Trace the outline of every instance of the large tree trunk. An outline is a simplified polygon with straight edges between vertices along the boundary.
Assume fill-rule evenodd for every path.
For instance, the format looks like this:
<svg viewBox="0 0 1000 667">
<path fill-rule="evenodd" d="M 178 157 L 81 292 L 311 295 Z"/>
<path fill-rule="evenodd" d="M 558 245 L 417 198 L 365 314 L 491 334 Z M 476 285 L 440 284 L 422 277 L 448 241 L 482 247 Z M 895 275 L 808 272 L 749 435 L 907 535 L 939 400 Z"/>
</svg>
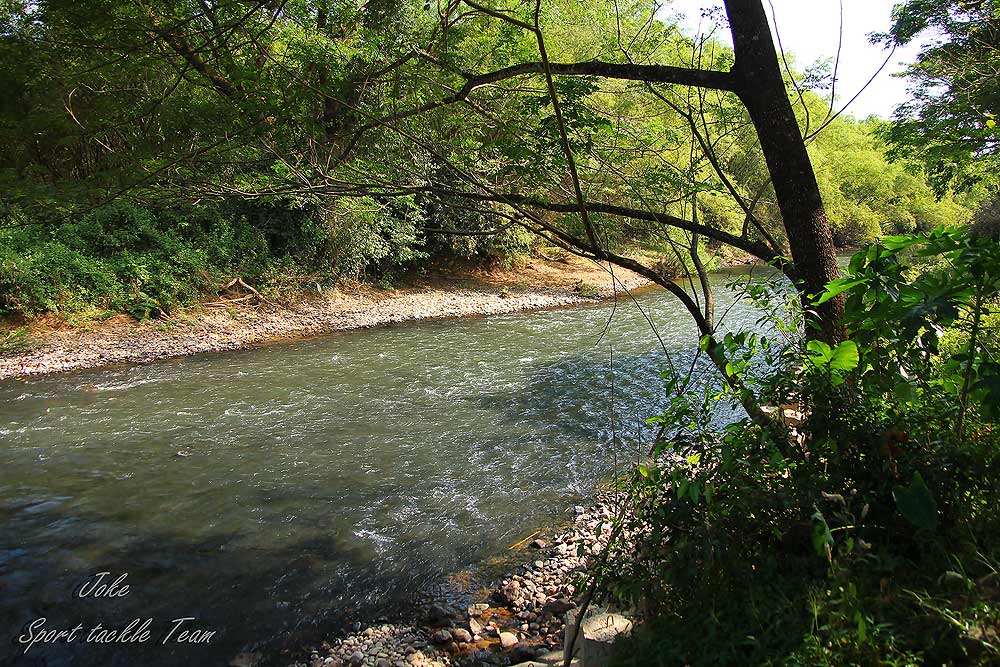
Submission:
<svg viewBox="0 0 1000 667">
<path fill-rule="evenodd" d="M 767 17 L 761 0 L 724 0 L 731 27 L 736 57 L 733 73 L 737 79 L 736 91 L 747 108 L 756 130 L 774 186 L 804 304 L 809 307 L 808 296 L 822 292 L 826 283 L 840 276 L 832 236 L 814 172 L 783 80 Z M 816 308 L 818 330 L 806 334 L 833 344 L 843 339 L 843 299 L 835 298 Z"/>
</svg>

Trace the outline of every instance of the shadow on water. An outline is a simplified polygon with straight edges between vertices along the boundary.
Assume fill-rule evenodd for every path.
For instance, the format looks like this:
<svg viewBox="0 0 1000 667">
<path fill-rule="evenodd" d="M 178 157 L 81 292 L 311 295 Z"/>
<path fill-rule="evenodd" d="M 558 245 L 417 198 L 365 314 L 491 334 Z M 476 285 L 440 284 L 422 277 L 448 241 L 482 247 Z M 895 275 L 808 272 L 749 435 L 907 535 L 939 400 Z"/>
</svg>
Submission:
<svg viewBox="0 0 1000 667">
<path fill-rule="evenodd" d="M 210 539 L 185 540 L 161 533 L 147 532 L 132 523 L 117 528 L 128 535 L 127 543 L 93 566 L 81 555 L 100 546 L 101 537 L 87 533 L 88 517 L 67 517 L 57 511 L 47 511 L 46 518 L 51 524 L 67 524 L 77 527 L 74 543 L 57 550 L 28 546 L 6 556 L 0 565 L 5 597 L 30 598 L 30 605 L 15 610 L 4 607 L 0 620 L 5 628 L 20 628 L 5 647 L 11 656 L 0 664 L 77 665 L 162 665 L 224 664 L 240 650 L 253 647 L 254 639 L 248 630 L 259 625 L 259 609 L 268 605 L 287 618 L 282 630 L 293 644 L 319 629 L 331 631 L 359 617 L 358 603 L 365 604 L 364 614 L 389 612 L 393 604 L 415 597 L 424 578 L 434 577 L 432 568 L 409 562 L 406 568 L 372 568 L 366 555 L 334 535 L 286 543 L 263 554 L 254 549 L 230 548 L 239 536 L 222 533 Z M 105 645 L 83 642 L 87 630 L 100 624 L 104 628 L 124 628 L 134 618 L 153 618 L 147 642 Z M 120 598 L 79 598 L 78 591 L 97 565 L 115 576 L 127 571 L 128 594 Z M 69 629 L 79 623 L 85 629 L 74 643 L 36 645 L 25 655 L 26 646 L 17 641 L 27 623 L 45 617 L 44 629 Z M 176 618 L 195 617 L 181 629 L 215 630 L 210 645 L 191 645 L 165 640 Z M 19 529 L 17 518 L 4 513 L 5 539 Z M 327 569 L 334 564 L 345 581 L 330 580 Z"/>
<path fill-rule="evenodd" d="M 27 656 L 55 665 L 151 665 L 223 664 L 239 651 L 264 647 L 270 652 L 336 631 L 349 623 L 402 613 L 424 594 L 441 586 L 447 575 L 485 561 L 556 516 L 611 471 L 609 344 L 614 346 L 617 429 L 626 441 L 661 404 L 663 353 L 643 316 L 623 302 L 604 338 L 610 305 L 395 327 L 135 367 L 95 370 L 0 384 L 0 651 L 16 654 L 23 624 L 45 616 L 47 628 L 122 627 L 134 618 L 154 618 L 152 638 L 146 644 L 106 647 L 82 643 L 35 646 Z M 677 364 L 690 362 L 696 336 L 672 297 L 654 290 L 639 297 Z M 129 595 L 115 599 L 74 599 L 73 590 L 98 571 L 128 572 Z M 172 619 L 190 616 L 217 634 L 207 646 L 160 645 Z M 752 311 L 735 309 L 744 322 L 754 320 Z"/>
</svg>

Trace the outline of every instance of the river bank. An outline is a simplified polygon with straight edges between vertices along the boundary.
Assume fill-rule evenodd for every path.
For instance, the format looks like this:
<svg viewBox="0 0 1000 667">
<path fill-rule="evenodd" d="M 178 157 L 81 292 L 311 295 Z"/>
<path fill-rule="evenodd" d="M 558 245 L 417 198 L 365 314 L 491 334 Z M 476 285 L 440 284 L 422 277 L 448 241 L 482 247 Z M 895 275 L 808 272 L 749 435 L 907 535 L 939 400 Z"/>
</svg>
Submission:
<svg viewBox="0 0 1000 667">
<path fill-rule="evenodd" d="M 377 623 L 342 637 L 328 640 L 302 650 L 310 658 L 287 663 L 289 667 L 483 667 L 495 665 L 562 665 L 567 612 L 576 609 L 576 585 L 592 559 L 598 556 L 606 546 L 611 535 L 616 506 L 621 499 L 611 494 L 597 494 L 590 507 L 575 506 L 568 509 L 569 519 L 561 528 L 549 531 L 541 530 L 512 546 L 508 573 L 492 589 L 468 592 L 472 603 L 463 609 L 442 602 L 427 605 L 420 617 L 405 623 Z M 255 656 L 244 654 L 231 661 L 231 667 L 247 667 L 255 663 Z"/>
<path fill-rule="evenodd" d="M 616 268 L 614 278 L 602 267 L 571 255 L 557 259 L 533 258 L 526 266 L 510 271 L 464 270 L 421 278 L 392 290 L 363 285 L 331 289 L 281 305 L 243 285 L 231 285 L 217 300 L 190 307 L 166 317 L 140 322 L 123 315 L 76 327 L 50 317 L 30 323 L 22 349 L 0 353 L 0 380 L 49 373 L 122 364 L 146 363 L 166 358 L 255 347 L 276 341 L 424 319 L 483 316 L 570 305 L 611 297 L 617 292 L 635 289 L 649 282 L 634 273 Z"/>
</svg>

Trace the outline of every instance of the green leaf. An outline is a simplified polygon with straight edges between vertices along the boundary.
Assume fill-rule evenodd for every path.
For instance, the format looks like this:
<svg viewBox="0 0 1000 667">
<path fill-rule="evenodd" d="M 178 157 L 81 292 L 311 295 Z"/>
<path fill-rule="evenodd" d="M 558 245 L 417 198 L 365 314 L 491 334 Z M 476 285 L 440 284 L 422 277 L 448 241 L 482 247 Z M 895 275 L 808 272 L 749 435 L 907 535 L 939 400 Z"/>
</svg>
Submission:
<svg viewBox="0 0 1000 667">
<path fill-rule="evenodd" d="M 849 290 L 856 286 L 867 283 L 869 280 L 864 278 L 860 279 L 841 278 L 832 281 L 827 285 L 826 290 L 815 303 L 815 305 L 820 305 L 836 297 L 844 292 Z"/>
<path fill-rule="evenodd" d="M 838 345 L 832 352 L 830 359 L 830 366 L 832 370 L 846 373 L 855 369 L 858 365 L 860 358 L 858 347 L 854 341 L 849 340 L 845 340 Z"/>
<path fill-rule="evenodd" d="M 835 542 L 831 531 L 822 513 L 817 511 L 811 516 L 812 524 L 812 543 L 817 554 L 822 557 L 826 555 L 826 548 L 828 544 L 831 548 Z"/>
<path fill-rule="evenodd" d="M 894 251 L 903 249 L 926 242 L 926 239 L 918 235 L 901 235 L 897 236 L 887 236 L 882 239 L 882 243 L 886 249 Z"/>
<path fill-rule="evenodd" d="M 826 366 L 829 362 L 832 356 L 832 348 L 827 344 L 818 340 L 809 340 L 807 343 L 807 353 L 815 365 L 820 366 Z"/>
<path fill-rule="evenodd" d="M 934 530 L 937 526 L 937 507 L 936 502 L 919 472 L 914 472 L 911 482 L 908 487 L 896 486 L 893 491 L 893 497 L 900 512 L 904 518 L 916 528 L 924 530 Z"/>
</svg>

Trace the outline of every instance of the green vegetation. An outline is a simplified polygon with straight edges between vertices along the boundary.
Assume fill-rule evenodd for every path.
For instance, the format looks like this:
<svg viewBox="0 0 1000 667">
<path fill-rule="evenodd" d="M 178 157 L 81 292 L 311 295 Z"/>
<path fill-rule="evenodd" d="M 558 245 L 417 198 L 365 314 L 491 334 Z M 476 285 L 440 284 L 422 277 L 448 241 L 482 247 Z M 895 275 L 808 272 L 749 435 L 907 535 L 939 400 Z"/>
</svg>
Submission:
<svg viewBox="0 0 1000 667">
<path fill-rule="evenodd" d="M 907 71 L 913 99 L 898 107 L 895 122 L 884 129 L 894 148 L 894 155 L 922 161 L 939 195 L 951 187 L 962 190 L 985 186 L 995 188 L 997 171 L 1000 166 L 1000 3 L 994 0 L 908 0 L 895 7 L 893 29 L 882 38 L 887 42 L 904 44 L 923 39 L 929 33 L 938 37 L 926 40 L 916 60 Z"/>
<path fill-rule="evenodd" d="M 623 521 L 636 540 L 594 573 L 602 595 L 640 610 L 647 622 L 621 658 L 626 665 L 772 665 L 995 664 L 1000 661 L 1000 526 L 994 509 L 1000 501 L 1000 352 L 997 332 L 1000 256 L 997 232 L 997 1 L 901 2 L 888 42 L 909 43 L 930 28 L 941 34 L 911 68 L 915 96 L 891 122 L 836 114 L 835 74 L 827 64 L 794 71 L 772 50 L 763 2 L 724 0 L 726 21 L 696 37 L 662 21 L 650 2 L 365 2 L 31 2 L 14 0 L 0 17 L 0 188 L 0 316 L 107 309 L 145 318 L 168 312 L 239 277 L 276 293 L 306 282 L 365 279 L 389 289 L 403 272 L 454 257 L 511 262 L 538 243 L 636 272 L 665 288 L 683 304 L 700 332 L 700 351 L 718 370 L 718 383 L 696 392 L 688 377 L 667 376 L 670 408 L 650 422 L 662 426 L 654 450 L 627 486 L 634 505 Z M 728 252 L 774 264 L 788 280 L 745 288 L 772 312 L 757 332 L 721 330 L 706 272 Z M 720 400 L 739 403 L 748 419 L 720 431 L 711 417 Z M 838 279 L 833 244 L 863 247 Z M 16 330 L 1 342 L 7 350 L 24 340 Z"/>
<path fill-rule="evenodd" d="M 1000 351 L 996 316 L 1000 309 L 1000 246 L 995 238 L 939 229 L 926 234 L 890 238 L 855 255 L 846 276 L 832 284 L 823 299 L 842 292 L 847 298 L 848 338 L 836 346 L 801 339 L 801 316 L 797 304 L 774 310 L 774 285 L 756 284 L 750 290 L 773 310 L 767 335 L 747 332 L 726 337 L 732 358 L 746 361 L 743 378 L 772 404 L 791 409 L 784 440 L 746 420 L 719 432 L 711 418 L 713 404 L 730 399 L 728 390 L 690 391 L 682 378 L 671 377 L 666 388 L 675 396 L 667 412 L 649 421 L 668 428 L 628 486 L 633 512 L 627 514 L 626 527 L 637 536 L 598 573 L 604 592 L 629 606 L 644 609 L 653 619 L 623 653 L 620 665 L 858 665 L 995 664 L 1000 658 L 1000 527 L 994 508 L 1000 500 Z"/>
<path fill-rule="evenodd" d="M 825 204 L 830 218 L 835 240 L 840 246 L 855 247 L 874 242 L 886 235 L 928 231 L 943 225 L 962 224 L 969 221 L 976 202 L 976 196 L 938 198 L 919 170 L 912 163 L 887 161 L 887 147 L 881 137 L 886 123 L 875 119 L 859 122 L 849 119 L 834 122 L 818 135 L 811 153 Z"/>
<path fill-rule="evenodd" d="M 441 89 L 458 89 L 468 76 L 533 60 L 537 46 L 534 34 L 480 12 L 454 17 L 455 10 L 410 2 L 354 7 L 307 2 L 280 5 L 159 0 L 145 6 L 125 3 L 6 2 L 0 20 L 0 150 L 0 315 L 64 314 L 95 308 L 146 316 L 192 302 L 239 275 L 260 289 L 287 290 L 305 282 L 368 279 L 390 284 L 393 276 L 452 257 L 509 263 L 531 249 L 538 220 L 575 235 L 585 231 L 565 193 L 566 156 L 557 126 L 564 123 L 579 177 L 593 199 L 627 208 L 590 215 L 606 249 L 662 256 L 658 270 L 676 273 L 691 265 L 677 246 L 690 243 L 687 233 L 627 215 L 639 210 L 699 219 L 726 233 L 774 240 L 773 254 L 787 254 L 782 219 L 748 114 L 733 95 L 692 97 L 677 86 L 587 77 L 559 77 L 553 82 L 561 104 L 558 119 L 541 77 L 481 87 L 467 105 L 440 102 Z M 808 144 L 837 243 L 854 247 L 886 235 L 966 221 L 983 193 L 935 198 L 916 161 L 888 162 L 884 123 L 840 116 Z M 660 21 L 648 22 L 648 3 L 583 5 L 559 0 L 541 5 L 538 15 L 552 60 L 585 61 L 608 53 L 625 32 L 633 35 L 631 60 L 725 71 L 734 53 L 712 37 L 695 39 Z M 810 70 L 809 90 L 789 90 L 805 132 L 827 113 L 829 76 Z M 720 248 L 712 240 L 698 251 L 709 264 Z M 456 19 L 450 30 L 439 33 L 443 15 Z M 517 193 L 524 203 L 512 206 L 504 193 Z"/>
</svg>

